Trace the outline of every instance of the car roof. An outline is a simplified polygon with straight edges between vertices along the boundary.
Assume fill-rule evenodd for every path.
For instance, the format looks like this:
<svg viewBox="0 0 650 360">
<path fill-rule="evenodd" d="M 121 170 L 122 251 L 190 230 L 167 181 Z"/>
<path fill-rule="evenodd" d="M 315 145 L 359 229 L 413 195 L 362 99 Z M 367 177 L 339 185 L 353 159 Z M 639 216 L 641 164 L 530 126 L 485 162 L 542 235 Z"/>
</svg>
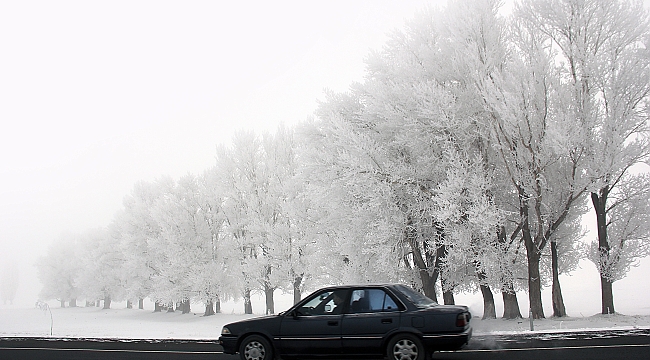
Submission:
<svg viewBox="0 0 650 360">
<path fill-rule="evenodd" d="M 338 285 L 328 286 L 317 289 L 318 290 L 325 290 L 325 289 L 329 290 L 340 289 L 360 288 L 366 287 L 364 288 L 371 287 L 383 287 L 392 288 L 398 285 L 402 285 L 404 284 L 394 283 L 366 283 L 362 284 L 354 284 Z"/>
</svg>

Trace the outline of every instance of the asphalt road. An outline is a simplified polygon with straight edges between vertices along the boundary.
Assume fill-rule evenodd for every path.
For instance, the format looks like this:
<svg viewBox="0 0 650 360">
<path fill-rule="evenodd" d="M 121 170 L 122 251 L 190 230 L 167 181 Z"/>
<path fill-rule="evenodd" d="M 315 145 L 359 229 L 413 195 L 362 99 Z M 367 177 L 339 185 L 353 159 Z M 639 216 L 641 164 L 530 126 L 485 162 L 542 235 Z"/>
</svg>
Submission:
<svg viewBox="0 0 650 360">
<path fill-rule="evenodd" d="M 474 359 L 489 360 L 493 359 L 506 360 L 515 359 L 538 360 L 558 360 L 562 359 L 577 360 L 645 359 L 650 360 L 650 329 L 637 329 L 633 330 L 599 331 L 524 334 L 514 335 L 488 336 L 474 336 L 466 348 L 457 352 L 441 352 L 433 354 L 433 359 L 438 360 L 446 359 L 467 360 Z"/>
<path fill-rule="evenodd" d="M 193 360 L 209 359 L 214 360 L 236 360 L 238 356 L 223 354 L 221 346 L 215 341 L 205 340 L 144 340 L 90 339 L 68 338 L 64 339 L 44 338 L 0 338 L 0 360 L 10 359 L 77 360 L 111 359 L 140 360 L 162 360 L 166 359 Z"/>
<path fill-rule="evenodd" d="M 650 328 L 620 331 L 594 331 L 563 333 L 531 334 L 493 336 L 474 336 L 466 348 L 456 352 L 438 352 L 433 355 L 433 359 L 482 360 L 497 359 L 501 360 L 520 359 L 532 360 L 579 359 L 650 359 Z M 169 340 L 136 340 L 25 338 L 0 338 L 0 360 L 19 359 L 67 360 L 74 359 L 140 359 L 235 360 L 237 356 L 223 354 L 221 348 L 215 341 Z"/>
</svg>

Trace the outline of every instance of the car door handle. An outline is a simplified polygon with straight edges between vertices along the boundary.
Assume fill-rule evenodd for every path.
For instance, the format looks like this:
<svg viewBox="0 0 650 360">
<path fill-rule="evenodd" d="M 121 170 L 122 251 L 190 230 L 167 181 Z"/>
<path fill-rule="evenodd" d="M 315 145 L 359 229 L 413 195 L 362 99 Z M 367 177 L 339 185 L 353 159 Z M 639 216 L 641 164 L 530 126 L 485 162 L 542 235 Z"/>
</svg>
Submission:
<svg viewBox="0 0 650 360">
<path fill-rule="evenodd" d="M 338 326 L 339 322 L 337 321 L 328 321 L 328 326 Z"/>
<path fill-rule="evenodd" d="M 384 318 L 386 319 L 382 319 L 381 322 L 383 324 L 388 324 L 392 323 L 392 319 L 390 318 Z"/>
</svg>

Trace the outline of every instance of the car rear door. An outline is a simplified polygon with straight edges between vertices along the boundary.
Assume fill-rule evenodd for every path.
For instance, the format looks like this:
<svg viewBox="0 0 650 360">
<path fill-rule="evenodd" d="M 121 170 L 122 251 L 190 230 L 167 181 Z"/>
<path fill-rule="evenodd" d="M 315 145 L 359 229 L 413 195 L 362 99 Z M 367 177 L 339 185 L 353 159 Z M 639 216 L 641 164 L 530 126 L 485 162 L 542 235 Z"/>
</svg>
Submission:
<svg viewBox="0 0 650 360">
<path fill-rule="evenodd" d="M 380 355 L 383 350 L 382 342 L 386 335 L 399 326 L 400 314 L 400 309 L 395 300 L 381 288 L 367 288 L 365 289 L 355 289 L 351 294 L 349 310 L 343 317 L 341 330 L 343 353 L 347 355 Z"/>
</svg>

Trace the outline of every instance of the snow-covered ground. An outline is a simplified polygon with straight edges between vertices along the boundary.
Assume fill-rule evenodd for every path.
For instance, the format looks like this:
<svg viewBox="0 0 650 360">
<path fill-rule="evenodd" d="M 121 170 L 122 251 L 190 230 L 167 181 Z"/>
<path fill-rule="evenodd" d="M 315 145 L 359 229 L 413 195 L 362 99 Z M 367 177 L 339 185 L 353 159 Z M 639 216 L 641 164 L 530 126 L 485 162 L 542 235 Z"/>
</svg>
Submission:
<svg viewBox="0 0 650 360">
<path fill-rule="evenodd" d="M 34 308 L 17 308 L 9 306 L 0 307 L 0 337 L 8 336 L 13 337 L 30 336 L 49 337 L 51 329 L 53 337 L 109 338 L 138 339 L 215 339 L 219 337 L 222 326 L 227 323 L 259 315 L 248 315 L 238 314 L 231 311 L 204 318 L 198 304 L 191 314 L 171 313 L 154 313 L 149 309 L 144 310 L 119 308 L 104 310 L 96 307 L 52 308 L 50 312 Z M 597 315 L 582 317 L 569 317 L 561 319 L 550 318 L 534 321 L 534 331 L 539 332 L 552 332 L 581 329 L 621 329 L 650 328 L 650 315 L 618 315 Z M 480 314 L 475 314 L 472 323 L 475 335 L 493 333 L 497 334 L 530 332 L 529 319 L 507 320 L 500 319 L 480 320 Z"/>
<path fill-rule="evenodd" d="M 252 316 L 243 314 L 243 303 L 239 301 L 222 302 L 222 314 L 206 317 L 202 316 L 204 309 L 201 304 L 192 304 L 192 313 L 183 315 L 179 312 L 169 313 L 153 313 L 153 302 L 145 300 L 145 310 L 125 309 L 125 302 L 114 302 L 109 310 L 93 307 L 60 308 L 57 301 L 48 301 L 51 313 L 34 308 L 32 304 L 0 305 L 0 336 L 50 336 L 51 318 L 53 323 L 52 337 L 69 337 L 147 339 L 217 339 L 224 324 Z M 560 319 L 551 318 L 550 289 L 544 289 L 543 296 L 546 319 L 534 321 L 534 331 L 559 331 L 579 329 L 621 329 L 650 328 L 650 279 L 647 275 L 650 268 L 650 258 L 645 258 L 641 267 L 632 268 L 628 277 L 615 283 L 615 307 L 621 314 L 608 316 L 596 315 L 600 309 L 599 277 L 593 275 L 593 265 L 585 264 L 577 272 L 576 276 L 562 276 L 564 298 L 569 317 Z M 516 320 L 497 319 L 482 321 L 482 299 L 480 294 L 461 294 L 455 297 L 456 303 L 468 305 L 473 315 L 472 324 L 476 335 L 490 333 L 530 332 L 530 324 L 527 318 Z M 275 309 L 278 313 L 292 306 L 293 296 L 278 291 L 275 301 Z M 257 294 L 251 299 L 255 316 L 262 316 L 265 302 L 261 295 Z M 522 316 L 527 317 L 528 302 L 526 293 L 519 293 L 518 298 Z M 500 294 L 495 294 L 497 314 L 501 314 L 503 310 Z"/>
</svg>

